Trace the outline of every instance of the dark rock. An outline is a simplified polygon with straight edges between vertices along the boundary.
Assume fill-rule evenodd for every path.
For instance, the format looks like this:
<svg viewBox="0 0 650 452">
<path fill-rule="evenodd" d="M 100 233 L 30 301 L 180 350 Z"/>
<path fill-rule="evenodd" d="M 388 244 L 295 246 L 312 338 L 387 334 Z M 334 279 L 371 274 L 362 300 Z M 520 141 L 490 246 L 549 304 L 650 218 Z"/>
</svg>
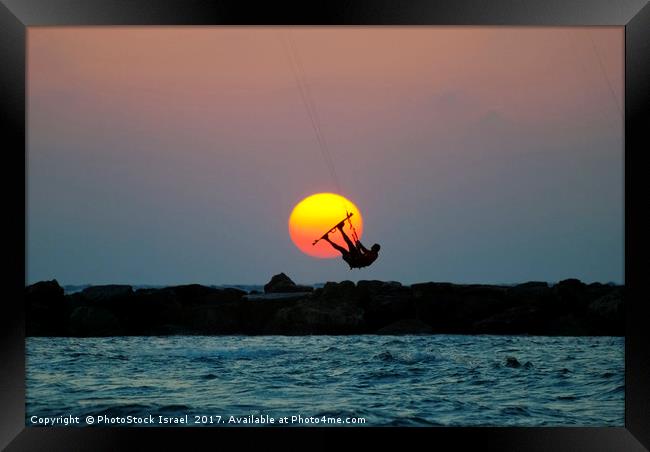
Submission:
<svg viewBox="0 0 650 452">
<path fill-rule="evenodd" d="M 499 286 L 475 285 L 458 285 L 447 283 L 424 283 L 411 285 L 414 301 L 415 317 L 432 326 L 437 332 L 450 333 L 469 332 L 468 327 L 478 321 L 514 305 L 513 301 L 507 297 L 507 288 Z"/>
<path fill-rule="evenodd" d="M 29 302 L 47 303 L 56 298 L 64 296 L 64 289 L 59 285 L 57 280 L 55 279 L 50 281 L 41 281 L 26 287 L 26 296 Z"/>
<path fill-rule="evenodd" d="M 99 285 L 97 286 L 91 286 L 81 291 L 81 296 L 85 299 L 92 302 L 98 302 L 105 301 L 110 299 L 127 297 L 133 294 L 132 286 L 128 285 Z"/>
<path fill-rule="evenodd" d="M 280 273 L 272 277 L 271 281 L 264 286 L 264 293 L 279 293 L 302 292 L 309 292 L 313 291 L 313 287 L 309 286 L 300 285 L 296 285 L 286 274 Z"/>
<path fill-rule="evenodd" d="M 461 285 L 446 283 L 425 283 L 408 286 L 392 281 L 329 282 L 317 290 L 296 285 L 285 274 L 279 274 L 265 288 L 265 294 L 248 294 L 241 289 L 209 287 L 196 284 L 135 290 L 125 285 L 92 286 L 78 293 L 66 295 L 56 281 L 43 281 L 25 288 L 26 330 L 28 335 L 59 336 L 191 334 L 424 334 L 437 333 L 482 334 L 595 335 L 624 335 L 624 287 L 607 284 L 585 284 L 575 279 L 564 280 L 550 288 L 547 283 L 534 281 L 510 287 L 483 285 Z"/>
<path fill-rule="evenodd" d="M 476 322 L 473 325 L 474 332 L 481 334 L 535 334 L 544 330 L 545 321 L 545 317 L 540 314 L 540 309 L 534 306 L 524 305 L 515 306 Z"/>
<path fill-rule="evenodd" d="M 604 297 L 611 293 L 620 292 L 620 288 L 610 286 L 610 285 L 598 283 L 592 283 L 586 286 L 586 295 L 589 301 L 589 303 L 594 300 L 600 298 Z"/>
<path fill-rule="evenodd" d="M 382 292 L 394 290 L 403 288 L 402 284 L 398 282 L 394 281 L 367 280 L 361 280 L 357 283 L 356 287 L 371 294 L 376 294 Z"/>
<path fill-rule="evenodd" d="M 279 293 L 257 294 L 253 294 L 251 293 L 244 296 L 244 299 L 252 301 L 284 300 L 298 300 L 312 297 L 312 292 L 290 292 L 288 293 Z"/>
<path fill-rule="evenodd" d="M 213 288 L 197 284 L 188 284 L 190 285 L 171 286 L 160 290 L 168 292 L 183 305 L 203 305 L 224 302 L 230 302 L 239 300 L 246 295 L 246 291 L 234 288 Z"/>
<path fill-rule="evenodd" d="M 364 329 L 363 311 L 353 304 L 337 303 L 330 301 L 311 301 L 294 304 L 295 306 L 279 309 L 267 326 L 266 332 L 270 334 L 352 334 L 359 333 Z"/>
<path fill-rule="evenodd" d="M 622 309 L 623 305 L 622 292 L 618 290 L 614 290 L 599 298 L 593 301 L 589 305 L 589 310 L 597 316 L 607 319 L 613 319 L 623 314 Z"/>
<path fill-rule="evenodd" d="M 357 292 L 359 304 L 365 311 L 365 320 L 370 330 L 376 330 L 384 328 L 393 323 L 398 319 L 414 319 L 416 315 L 411 288 L 402 286 L 399 282 L 367 281 L 359 281 L 357 284 Z"/>
<path fill-rule="evenodd" d="M 241 321 L 239 306 L 247 292 L 234 288 L 216 288 L 194 284 L 188 285 L 174 286 L 158 289 L 136 290 L 136 296 L 132 302 L 129 312 L 123 312 L 120 317 L 125 319 L 130 331 L 137 331 L 139 322 L 147 325 L 149 334 L 160 334 L 163 325 L 174 325 L 192 332 L 203 334 L 233 334 L 238 332 Z"/>
<path fill-rule="evenodd" d="M 575 291 L 579 290 L 583 290 L 587 286 L 578 279 L 574 278 L 571 278 L 560 281 L 554 286 L 558 289 L 571 290 Z"/>
<path fill-rule="evenodd" d="M 26 287 L 25 292 L 25 305 L 26 327 L 25 334 L 29 336 L 55 336 L 67 334 L 68 326 L 68 316 L 69 314 L 63 288 L 58 283 L 55 279 L 50 281 L 42 281 Z"/>
<path fill-rule="evenodd" d="M 129 334 L 165 334 L 165 332 L 182 330 L 188 312 L 186 308 L 190 303 L 180 297 L 172 287 L 162 289 L 137 289 L 128 303 L 114 303 L 112 311 L 120 318 L 124 327 Z"/>
<path fill-rule="evenodd" d="M 217 306 L 198 306 L 191 308 L 187 320 L 188 327 L 193 331 L 203 334 L 235 334 L 241 331 L 241 312 L 234 303 L 230 303 Z"/>
<path fill-rule="evenodd" d="M 572 312 L 564 313 L 559 312 L 552 323 L 548 325 L 546 334 L 550 335 L 569 336 L 590 336 L 599 334 L 592 320 L 581 313 Z"/>
<path fill-rule="evenodd" d="M 107 309 L 100 307 L 81 306 L 74 309 L 70 317 L 70 333 L 74 336 L 108 336 L 119 335 L 123 333 L 119 321 L 116 316 Z"/>
<path fill-rule="evenodd" d="M 409 334 L 429 334 L 433 333 L 433 329 L 428 325 L 416 319 L 404 319 L 393 323 L 378 330 L 376 334 L 394 335 Z"/>
<path fill-rule="evenodd" d="M 625 312 L 622 288 L 609 289 L 605 294 L 589 303 L 588 308 L 588 312 L 591 316 L 593 321 L 592 328 L 593 334 L 618 335 L 624 335 L 625 329 Z"/>
<path fill-rule="evenodd" d="M 587 285 L 576 279 L 572 278 L 558 282 L 553 288 L 557 297 L 556 307 L 567 312 L 578 312 L 585 309 L 588 302 L 588 296 Z"/>
<path fill-rule="evenodd" d="M 356 301 L 357 295 L 356 287 L 353 281 L 345 280 L 339 283 L 335 282 L 326 282 L 320 293 L 320 297 L 326 299 L 336 299 L 349 302 L 352 301 Z"/>
<path fill-rule="evenodd" d="M 507 296 L 516 304 L 530 304 L 543 305 L 551 300 L 553 296 L 552 290 L 546 282 L 531 281 L 526 283 L 516 285 L 507 289 Z"/>
<path fill-rule="evenodd" d="M 274 299 L 268 300 L 251 300 L 253 301 L 243 300 L 235 305 L 239 311 L 240 334 L 267 334 L 268 326 L 276 315 L 281 309 L 289 309 L 299 303 L 303 302 L 302 300 L 290 299 L 282 299 L 278 300 Z"/>
<path fill-rule="evenodd" d="M 605 289 L 609 288 L 609 285 L 600 283 L 599 282 L 595 282 L 588 285 L 588 288 L 593 289 Z"/>
<path fill-rule="evenodd" d="M 521 366 L 520 362 L 514 357 L 507 357 L 506 359 L 505 366 L 511 368 L 520 368 Z"/>
</svg>

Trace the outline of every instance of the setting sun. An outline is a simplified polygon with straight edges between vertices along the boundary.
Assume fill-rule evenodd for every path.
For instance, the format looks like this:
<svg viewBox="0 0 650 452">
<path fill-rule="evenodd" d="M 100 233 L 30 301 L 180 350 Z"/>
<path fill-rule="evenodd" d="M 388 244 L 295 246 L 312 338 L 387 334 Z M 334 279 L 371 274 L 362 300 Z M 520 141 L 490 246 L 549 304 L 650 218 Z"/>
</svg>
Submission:
<svg viewBox="0 0 650 452">
<path fill-rule="evenodd" d="M 304 253 L 314 257 L 323 258 L 329 258 L 340 257 L 340 253 L 332 248 L 327 242 L 321 241 L 314 245 L 312 243 L 346 217 L 346 211 L 352 214 L 350 219 L 360 240 L 363 232 L 363 221 L 360 211 L 354 203 L 340 195 L 332 193 L 318 193 L 305 198 L 295 206 L 289 218 L 289 233 L 294 244 Z M 339 244 L 346 246 L 340 234 L 337 230 L 330 235 L 330 239 Z M 349 235 L 350 230 L 349 225 L 346 220 L 345 231 Z"/>
</svg>

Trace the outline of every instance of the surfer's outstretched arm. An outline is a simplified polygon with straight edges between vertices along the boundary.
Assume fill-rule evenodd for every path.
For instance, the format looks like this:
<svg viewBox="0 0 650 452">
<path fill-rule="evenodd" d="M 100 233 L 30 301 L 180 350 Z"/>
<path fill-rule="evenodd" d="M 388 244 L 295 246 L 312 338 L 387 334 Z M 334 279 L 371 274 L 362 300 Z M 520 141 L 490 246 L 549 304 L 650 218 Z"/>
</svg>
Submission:
<svg viewBox="0 0 650 452">
<path fill-rule="evenodd" d="M 342 255 L 347 253 L 349 252 L 342 247 L 335 243 L 330 240 L 328 236 L 324 236 L 323 239 L 327 241 L 332 247 L 339 251 Z"/>
</svg>

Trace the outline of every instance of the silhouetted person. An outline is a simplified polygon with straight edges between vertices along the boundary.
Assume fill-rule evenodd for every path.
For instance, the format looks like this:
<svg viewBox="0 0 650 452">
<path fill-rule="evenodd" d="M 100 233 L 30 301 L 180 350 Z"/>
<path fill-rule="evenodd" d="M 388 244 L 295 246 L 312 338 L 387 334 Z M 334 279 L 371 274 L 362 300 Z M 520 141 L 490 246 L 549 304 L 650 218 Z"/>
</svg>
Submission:
<svg viewBox="0 0 650 452">
<path fill-rule="evenodd" d="M 377 259 L 380 248 L 380 244 L 374 244 L 369 251 L 359 240 L 353 243 L 343 230 L 344 222 L 340 222 L 337 226 L 343 237 L 343 238 L 348 246 L 348 250 L 329 240 L 329 232 L 321 237 L 328 242 L 333 247 L 341 253 L 343 260 L 347 262 L 351 268 L 362 268 L 370 265 Z"/>
</svg>

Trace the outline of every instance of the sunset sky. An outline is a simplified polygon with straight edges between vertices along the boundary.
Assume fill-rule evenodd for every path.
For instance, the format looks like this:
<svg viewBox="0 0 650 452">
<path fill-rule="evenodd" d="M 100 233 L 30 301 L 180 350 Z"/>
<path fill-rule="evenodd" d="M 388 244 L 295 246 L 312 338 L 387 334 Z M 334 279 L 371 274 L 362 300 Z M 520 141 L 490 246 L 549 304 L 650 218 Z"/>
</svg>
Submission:
<svg viewBox="0 0 650 452">
<path fill-rule="evenodd" d="M 155 284 L 264 284 L 275 273 L 284 272 L 300 283 L 367 279 L 485 283 L 515 283 L 531 280 L 556 281 L 574 276 L 588 282 L 623 282 L 623 93 L 623 28 L 441 27 L 293 27 L 289 33 L 298 50 L 344 196 L 357 204 L 364 217 L 364 244 L 381 243 L 380 258 L 368 269 L 350 271 L 342 259 L 318 259 L 302 254 L 290 240 L 287 224 L 292 208 L 308 194 L 337 191 L 316 140 L 282 40 L 287 27 L 29 27 L 28 38 L 27 283 L 56 278 L 61 284 L 106 283 Z"/>
</svg>

